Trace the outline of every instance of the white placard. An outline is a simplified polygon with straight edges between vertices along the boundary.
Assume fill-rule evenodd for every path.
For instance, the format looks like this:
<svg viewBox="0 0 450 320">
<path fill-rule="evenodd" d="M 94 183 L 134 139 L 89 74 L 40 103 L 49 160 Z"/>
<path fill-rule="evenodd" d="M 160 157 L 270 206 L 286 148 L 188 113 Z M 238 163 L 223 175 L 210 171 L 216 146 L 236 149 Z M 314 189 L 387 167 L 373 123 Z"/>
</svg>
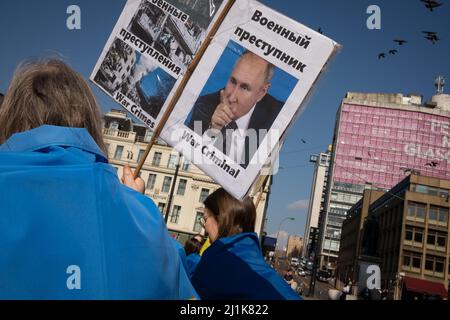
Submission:
<svg viewBox="0 0 450 320">
<path fill-rule="evenodd" d="M 237 198 L 243 198 L 248 192 L 263 167 L 270 159 L 272 150 L 278 150 L 277 146 L 284 137 L 286 130 L 303 110 L 303 102 L 331 57 L 338 51 L 339 46 L 336 42 L 273 10 L 255 1 L 249 0 L 237 0 L 231 9 L 193 74 L 161 134 L 162 138 Z"/>
<path fill-rule="evenodd" d="M 155 128 L 168 105 L 178 86 L 186 69 L 190 64 L 204 39 L 225 5 L 226 0 L 128 0 L 92 73 L 90 79 L 112 98 L 119 103 L 137 119 L 149 128 Z"/>
</svg>

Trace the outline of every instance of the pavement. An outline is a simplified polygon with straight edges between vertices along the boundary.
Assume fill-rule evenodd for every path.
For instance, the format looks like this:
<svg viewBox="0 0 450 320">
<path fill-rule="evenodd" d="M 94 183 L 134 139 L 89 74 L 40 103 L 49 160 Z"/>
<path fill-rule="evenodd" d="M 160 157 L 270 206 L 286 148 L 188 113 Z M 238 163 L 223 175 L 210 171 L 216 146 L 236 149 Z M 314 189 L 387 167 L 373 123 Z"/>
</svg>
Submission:
<svg viewBox="0 0 450 320">
<path fill-rule="evenodd" d="M 298 276 L 295 272 L 294 276 L 294 280 L 303 287 L 303 293 L 302 297 L 306 300 L 329 300 L 328 295 L 328 290 L 334 287 L 334 283 L 326 282 L 322 282 L 318 280 L 315 281 L 315 288 L 314 293 L 310 296 L 308 295 L 311 278 L 312 277 L 308 275 L 304 276 Z M 286 260 L 278 260 L 275 265 L 277 271 L 282 277 L 289 268 L 288 264 Z"/>
<path fill-rule="evenodd" d="M 305 300 L 329 300 L 328 295 L 328 290 L 332 288 L 334 288 L 334 286 L 326 282 L 323 282 L 316 280 L 315 285 L 315 287 L 313 295 L 309 296 L 309 288 L 310 284 L 311 276 L 299 277 L 294 278 L 297 280 L 299 284 L 302 283 L 304 290 L 304 292 L 302 296 Z"/>
</svg>

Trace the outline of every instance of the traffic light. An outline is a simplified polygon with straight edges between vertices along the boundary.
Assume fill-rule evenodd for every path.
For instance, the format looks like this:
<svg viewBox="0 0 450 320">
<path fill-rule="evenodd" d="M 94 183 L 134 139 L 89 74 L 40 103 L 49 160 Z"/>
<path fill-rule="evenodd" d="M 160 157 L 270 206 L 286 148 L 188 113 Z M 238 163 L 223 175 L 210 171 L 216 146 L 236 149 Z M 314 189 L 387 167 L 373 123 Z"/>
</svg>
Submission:
<svg viewBox="0 0 450 320">
<path fill-rule="evenodd" d="M 312 256 L 313 252 L 315 252 L 316 247 L 319 239 L 319 228 L 314 227 L 310 227 L 309 240 L 309 246 L 308 255 L 309 257 Z"/>
</svg>

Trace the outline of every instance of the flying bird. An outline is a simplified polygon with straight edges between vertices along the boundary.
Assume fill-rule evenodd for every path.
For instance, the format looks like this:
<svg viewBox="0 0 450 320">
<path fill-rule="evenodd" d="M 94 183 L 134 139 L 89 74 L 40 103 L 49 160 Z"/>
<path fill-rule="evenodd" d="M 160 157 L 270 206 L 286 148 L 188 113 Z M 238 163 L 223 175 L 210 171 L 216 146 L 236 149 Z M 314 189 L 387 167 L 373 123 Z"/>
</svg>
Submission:
<svg viewBox="0 0 450 320">
<path fill-rule="evenodd" d="M 305 143 L 307 142 L 303 139 L 301 139 L 302 144 L 303 143 Z"/>
<path fill-rule="evenodd" d="M 442 3 L 440 3 L 434 0 L 420 0 L 426 5 L 424 6 L 432 12 L 434 8 L 436 8 L 444 4 Z"/>
<path fill-rule="evenodd" d="M 385 53 L 381 53 L 378 55 L 378 59 L 385 58 L 386 56 L 386 54 Z"/>
<path fill-rule="evenodd" d="M 406 43 L 408 43 L 408 41 L 400 39 L 396 39 L 393 41 L 399 44 L 397 45 L 402 45 Z"/>
<path fill-rule="evenodd" d="M 426 34 L 427 35 L 423 37 L 426 37 L 424 38 L 430 40 L 433 44 L 437 44 L 435 43 L 440 40 L 437 36 L 437 33 L 432 31 L 424 31 L 422 32 Z"/>
<path fill-rule="evenodd" d="M 398 52 L 397 50 L 393 49 L 389 51 L 389 54 L 394 55 Z"/>
<path fill-rule="evenodd" d="M 425 164 L 425 166 L 436 167 L 438 166 L 438 162 L 432 161 L 430 162 Z"/>
</svg>

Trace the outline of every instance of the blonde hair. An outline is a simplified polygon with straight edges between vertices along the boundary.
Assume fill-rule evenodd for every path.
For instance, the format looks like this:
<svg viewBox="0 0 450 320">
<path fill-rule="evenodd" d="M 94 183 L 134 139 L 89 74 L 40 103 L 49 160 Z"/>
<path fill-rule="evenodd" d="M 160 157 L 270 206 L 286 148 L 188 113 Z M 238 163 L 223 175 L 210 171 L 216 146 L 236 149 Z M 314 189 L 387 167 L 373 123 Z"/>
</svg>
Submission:
<svg viewBox="0 0 450 320">
<path fill-rule="evenodd" d="M 50 125 L 80 128 L 86 128 L 102 151 L 107 155 L 102 133 L 102 121 L 100 109 L 90 88 L 83 77 L 69 67 L 62 61 L 55 59 L 46 59 L 37 61 L 28 61 L 21 64 L 15 72 L 0 109 L 0 145 L 15 133 L 22 132 L 45 125 Z"/>
</svg>

